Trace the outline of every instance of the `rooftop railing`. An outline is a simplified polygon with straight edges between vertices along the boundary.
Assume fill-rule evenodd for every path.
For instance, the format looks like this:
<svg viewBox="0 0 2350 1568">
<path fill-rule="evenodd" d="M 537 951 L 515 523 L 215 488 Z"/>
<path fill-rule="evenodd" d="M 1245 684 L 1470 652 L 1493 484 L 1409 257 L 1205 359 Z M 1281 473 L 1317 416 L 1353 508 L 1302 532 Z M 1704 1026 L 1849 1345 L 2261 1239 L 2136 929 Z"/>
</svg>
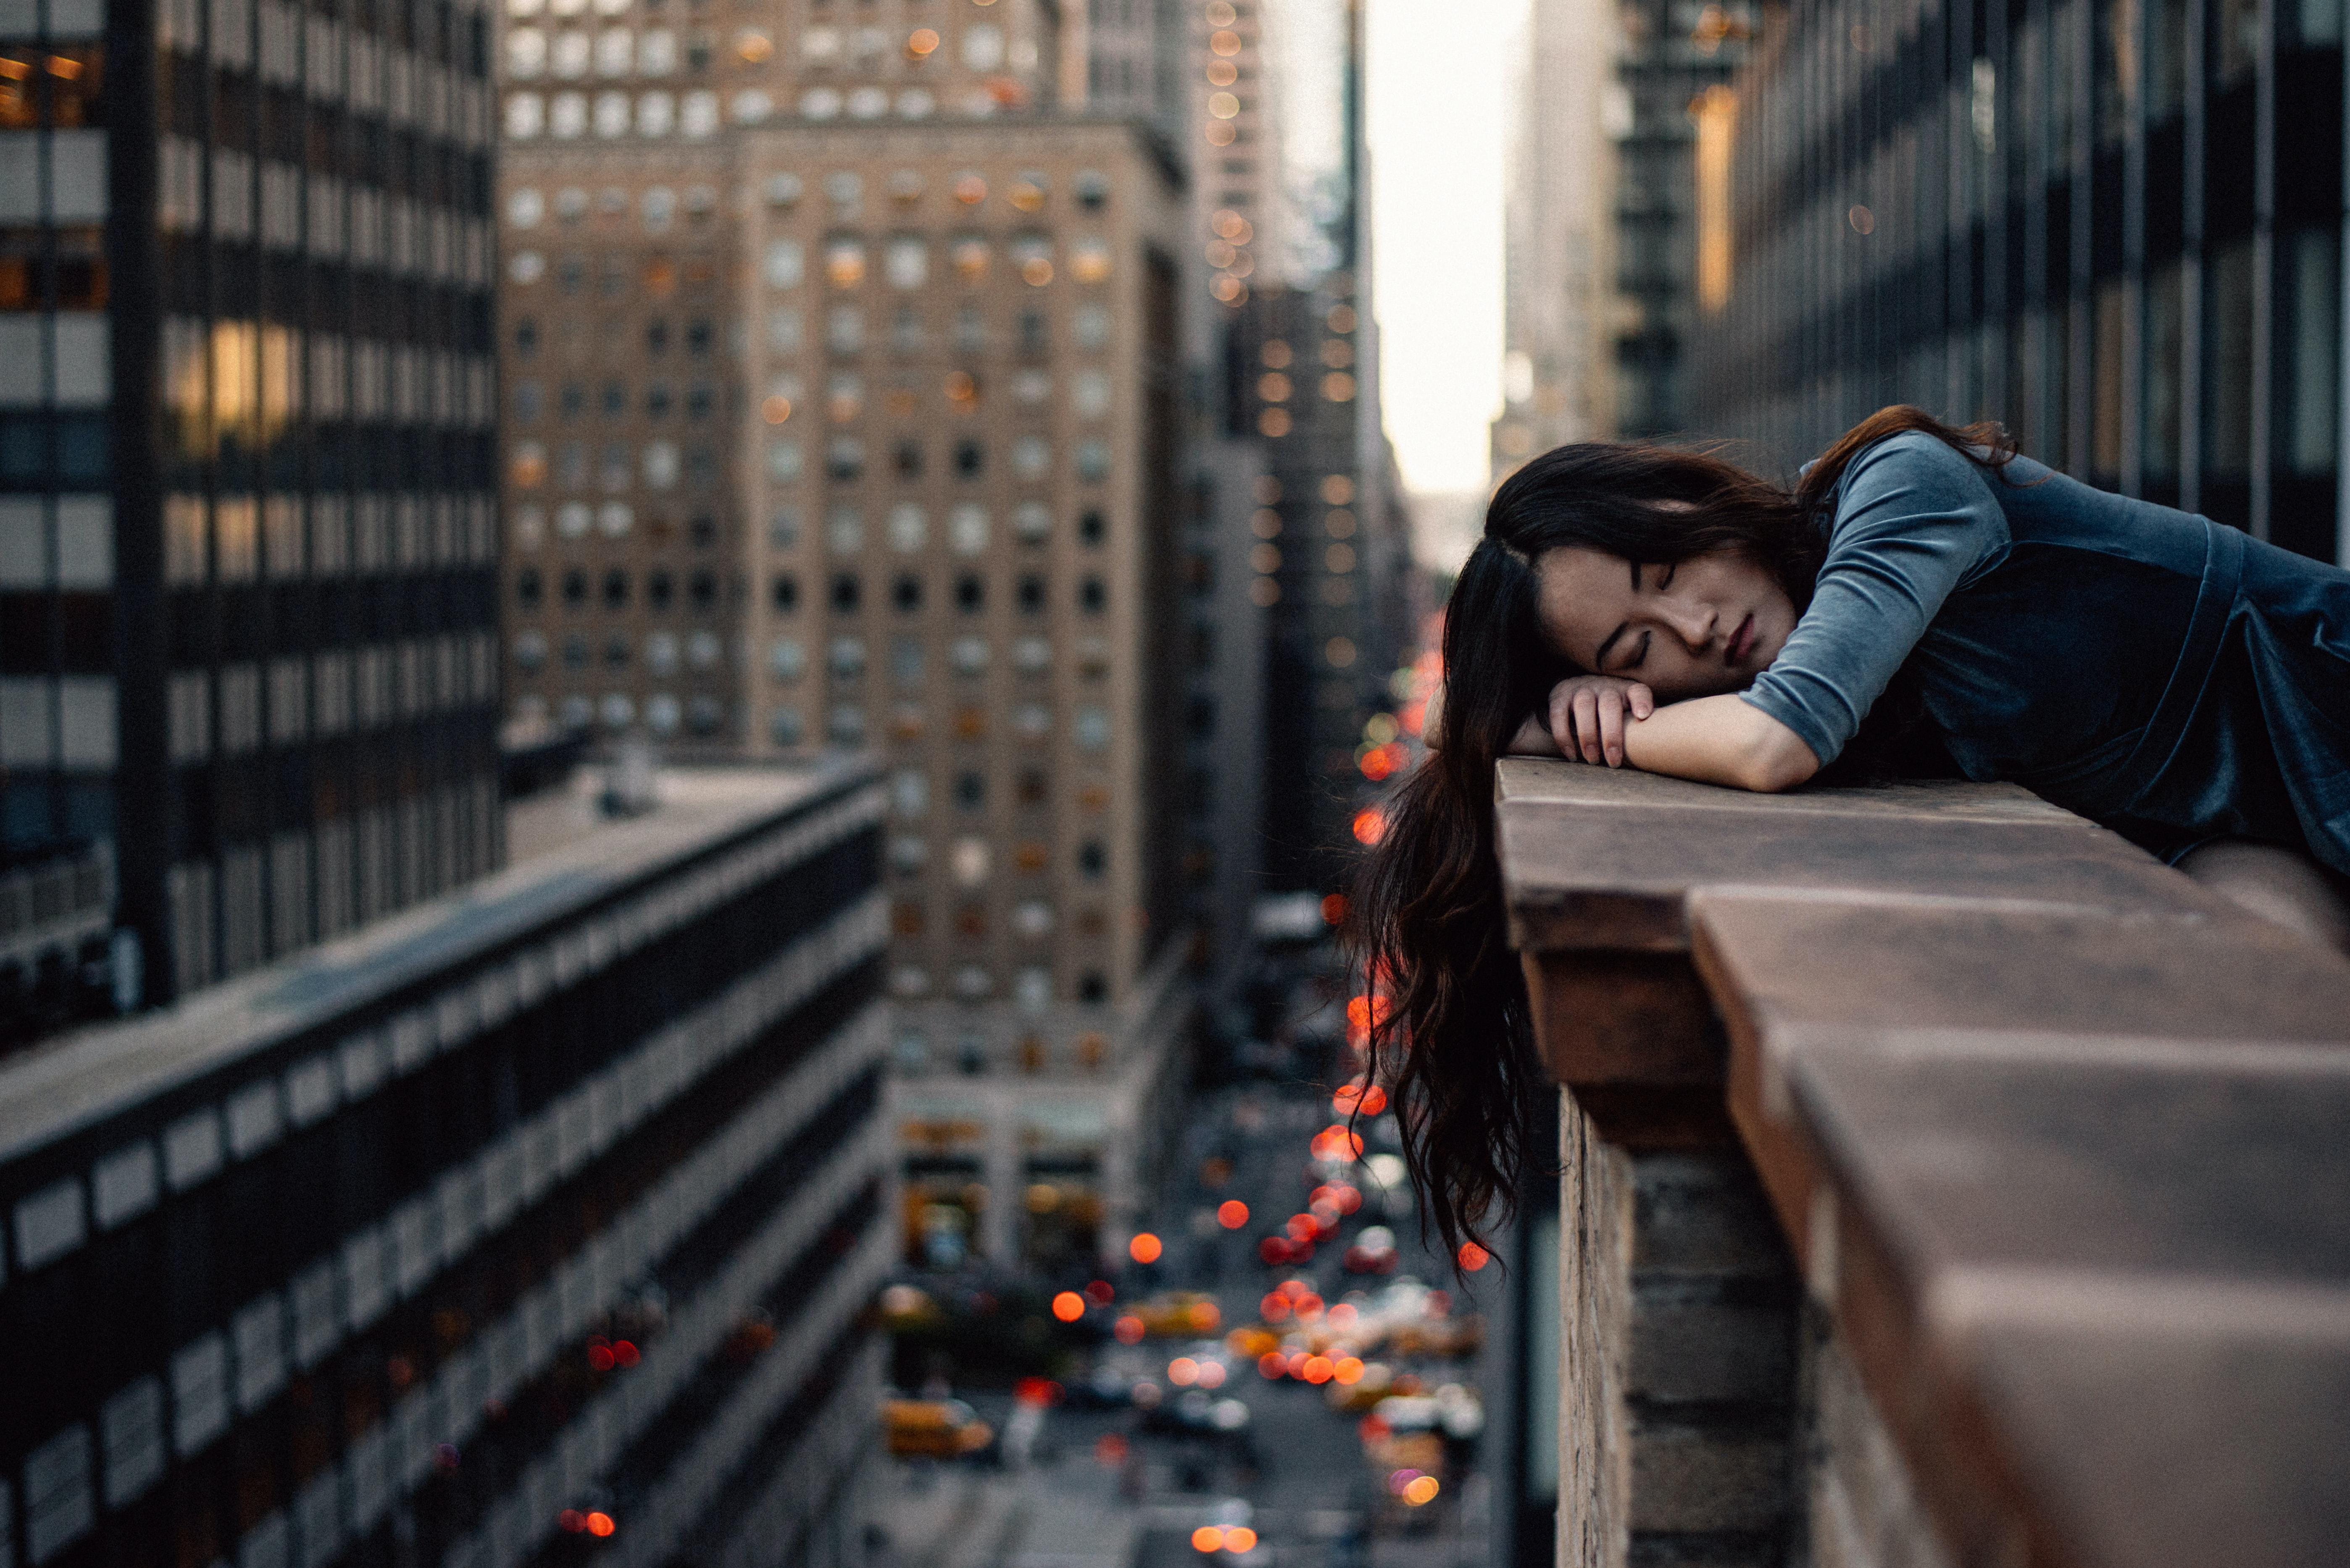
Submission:
<svg viewBox="0 0 2350 1568">
<path fill-rule="evenodd" d="M 2008 785 L 1929 784 L 1756 795 L 1555 762 L 1512 759 L 1501 770 L 1497 827 L 1513 946 L 1522 953 L 1539 1046 L 1562 1094 L 1559 1561 L 1563 1568 L 1668 1561 L 1902 1564 L 2296 1564 L 2342 1561 L 2350 1506 L 2350 961 L 2241 912 L 2111 834 Z"/>
</svg>

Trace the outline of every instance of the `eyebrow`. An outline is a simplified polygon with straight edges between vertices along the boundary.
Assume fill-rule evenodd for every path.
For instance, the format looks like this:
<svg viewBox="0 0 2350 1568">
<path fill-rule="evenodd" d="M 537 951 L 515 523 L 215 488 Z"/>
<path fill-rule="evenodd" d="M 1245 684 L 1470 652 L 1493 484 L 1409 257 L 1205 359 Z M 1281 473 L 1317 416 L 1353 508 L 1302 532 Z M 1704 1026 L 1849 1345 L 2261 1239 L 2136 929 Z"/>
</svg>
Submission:
<svg viewBox="0 0 2350 1568">
<path fill-rule="evenodd" d="M 1618 625 L 1601 644 L 1596 652 L 1592 670 L 1596 675 L 1603 670 L 1609 650 L 1624 635 L 1628 628 L 1628 621 Z M 1633 561 L 1628 563 L 1633 591 L 1637 597 L 1639 590 L 1639 562 Z"/>
</svg>

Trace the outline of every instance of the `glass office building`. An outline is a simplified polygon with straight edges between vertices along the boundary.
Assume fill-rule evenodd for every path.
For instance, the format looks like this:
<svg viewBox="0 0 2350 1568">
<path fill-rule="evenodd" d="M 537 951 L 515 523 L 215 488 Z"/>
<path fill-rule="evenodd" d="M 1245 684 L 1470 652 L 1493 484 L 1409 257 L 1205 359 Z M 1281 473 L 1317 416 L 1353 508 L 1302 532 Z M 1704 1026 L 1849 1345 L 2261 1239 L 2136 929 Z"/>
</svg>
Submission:
<svg viewBox="0 0 2350 1568">
<path fill-rule="evenodd" d="M 79 846 L 109 846 L 120 923 L 137 935 L 145 998 L 161 1002 L 436 894 L 499 864 L 495 684 L 488 16 L 477 4 L 394 0 L 5 0 L 0 11 L 0 850 L 7 863 Z"/>
<path fill-rule="evenodd" d="M 308 1568 L 331 1563 L 501 1568 L 618 1551 L 629 1562 L 837 1563 L 851 1543 L 840 1503 L 872 1441 L 882 1359 L 864 1312 L 894 1256 L 892 1144 L 880 1113 L 887 1041 L 878 997 L 888 927 L 879 882 L 883 791 L 868 770 L 845 764 L 797 773 L 753 767 L 668 772 L 651 814 L 578 831 L 493 877 L 147 1017 L 89 1032 L 0 1071 L 0 1333 L 21 1352 L 0 1402 L 0 1568 L 114 1564 Z"/>
<path fill-rule="evenodd" d="M 1926 0 L 1908 5 L 1809 5 L 1790 7 L 1751 67 L 1715 101 L 1716 136 L 1700 140 L 1696 210 L 1721 286 L 1699 309 L 1695 429 L 1758 441 L 1768 456 L 1791 466 L 1877 406 L 1908 400 L 1956 419 L 2002 419 L 2030 453 L 2101 485 L 2199 512 L 2319 558 L 2340 559 L 2344 72 L 2341 0 Z"/>
</svg>

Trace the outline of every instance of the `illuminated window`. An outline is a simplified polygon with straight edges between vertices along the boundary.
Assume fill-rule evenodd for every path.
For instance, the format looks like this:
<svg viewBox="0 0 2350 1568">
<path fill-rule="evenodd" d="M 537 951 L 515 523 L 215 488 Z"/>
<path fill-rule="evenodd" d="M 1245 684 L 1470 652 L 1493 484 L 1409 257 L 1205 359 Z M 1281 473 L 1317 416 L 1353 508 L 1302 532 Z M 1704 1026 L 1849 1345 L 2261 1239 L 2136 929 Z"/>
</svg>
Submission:
<svg viewBox="0 0 2350 1568">
<path fill-rule="evenodd" d="M 830 648 L 828 662 L 831 672 L 837 678 L 847 680 L 861 677 L 867 669 L 867 648 L 862 637 L 844 636 L 833 639 Z"/>
<path fill-rule="evenodd" d="M 922 681 L 924 670 L 924 656 L 921 643 L 914 638 L 899 637 L 893 639 L 890 653 L 892 680 L 901 688 L 910 689 L 919 688 Z M 915 730 L 919 733 L 919 720 Z"/>
<path fill-rule="evenodd" d="M 921 506 L 909 503 L 902 503 L 891 507 L 888 522 L 888 535 L 892 549 L 902 554 L 911 554 L 923 549 L 927 542 L 927 517 Z"/>
<path fill-rule="evenodd" d="M 668 632 L 658 632 L 648 638 L 646 644 L 646 661 L 649 670 L 657 676 L 667 676 L 674 672 L 679 664 L 679 649 L 676 636 Z"/>
<path fill-rule="evenodd" d="M 983 673 L 989 661 L 988 643 L 982 638 L 967 636 L 956 639 L 950 646 L 950 659 L 956 670 L 966 676 L 977 676 Z"/>
<path fill-rule="evenodd" d="M 927 246 L 921 239 L 909 236 L 891 238 L 888 244 L 884 259 L 884 275 L 892 287 L 910 290 L 922 287 L 928 280 L 928 260 Z"/>
</svg>

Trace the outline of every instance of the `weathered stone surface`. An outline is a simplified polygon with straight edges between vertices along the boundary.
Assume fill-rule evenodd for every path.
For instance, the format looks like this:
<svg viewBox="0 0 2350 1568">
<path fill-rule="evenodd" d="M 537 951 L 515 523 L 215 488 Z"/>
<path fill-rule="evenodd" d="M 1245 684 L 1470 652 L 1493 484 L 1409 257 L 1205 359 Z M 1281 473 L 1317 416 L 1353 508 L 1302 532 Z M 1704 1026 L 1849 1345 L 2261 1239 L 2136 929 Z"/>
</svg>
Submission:
<svg viewBox="0 0 2350 1568">
<path fill-rule="evenodd" d="M 1628 770 L 1610 769 L 1542 758 L 1505 758 L 1498 764 L 1497 800 L 1570 806 L 1604 807 L 1672 805 L 1774 815 L 1886 815 L 1975 821 L 2018 822 L 2076 829 L 2091 826 L 2084 819 L 2049 804 L 2016 784 L 1954 782 L 1903 783 L 1860 786 L 1806 786 L 1783 794 L 1766 795 Z"/>
<path fill-rule="evenodd" d="M 1757 1431 L 1731 1432 L 1669 1422 L 1642 1423 L 1633 1435 L 1630 1467 L 1630 1524 L 1634 1532 L 1774 1532 L 1784 1523 L 1789 1501 L 1789 1445 L 1786 1434 Z"/>
<path fill-rule="evenodd" d="M 1571 1086 L 1630 1084 L 1715 1085 L 1722 1082 L 1726 1058 L 1711 1005 L 1686 953 L 1530 953 L 1523 961 L 1538 1044 L 1554 1081 Z"/>
<path fill-rule="evenodd" d="M 1868 896 L 1886 901 L 1967 900 L 2000 908 L 2042 905 L 2111 916 L 2222 909 L 2220 901 L 2118 837 L 2096 829 L 2060 830 L 2031 823 L 1884 815 L 1860 815 L 1634 805 L 1586 810 L 1506 800 L 1497 810 L 1497 831 L 1512 943 L 1523 951 L 1679 950 L 1690 941 L 1685 903 L 1691 891 L 1709 888 Z"/>
<path fill-rule="evenodd" d="M 2064 1534 L 2078 1544 L 2078 1561 L 2103 1568 L 2210 1568 L 2210 1564 L 2334 1565 L 2350 1559 L 2350 1310 L 2285 1328 L 2251 1306 L 2240 1314 L 2178 1314 L 2174 1322 L 2141 1321 L 2124 1330 L 2090 1310 L 2060 1321 L 1985 1324 L 1970 1346 L 1984 1396 Z"/>
<path fill-rule="evenodd" d="M 1691 895 L 1696 959 L 1734 1039 L 1749 1033 L 1781 1053 L 1811 1039 L 1901 1039 L 1906 1050 L 1925 1051 L 1930 1032 L 1986 1032 L 2050 1041 L 2050 1052 L 2077 1048 L 2062 1042 L 2134 1035 L 2158 1040 L 2342 1042 L 2350 1037 L 2350 964 L 2286 931 L 2233 910 L 2188 903 L 2126 914 L 2022 903 L 1987 907 L 1711 889 Z M 2192 884 L 2148 859 L 2147 867 L 2193 896 Z M 1982 1050 L 1952 1038 L 1949 1049 L 1964 1055 Z"/>
</svg>

